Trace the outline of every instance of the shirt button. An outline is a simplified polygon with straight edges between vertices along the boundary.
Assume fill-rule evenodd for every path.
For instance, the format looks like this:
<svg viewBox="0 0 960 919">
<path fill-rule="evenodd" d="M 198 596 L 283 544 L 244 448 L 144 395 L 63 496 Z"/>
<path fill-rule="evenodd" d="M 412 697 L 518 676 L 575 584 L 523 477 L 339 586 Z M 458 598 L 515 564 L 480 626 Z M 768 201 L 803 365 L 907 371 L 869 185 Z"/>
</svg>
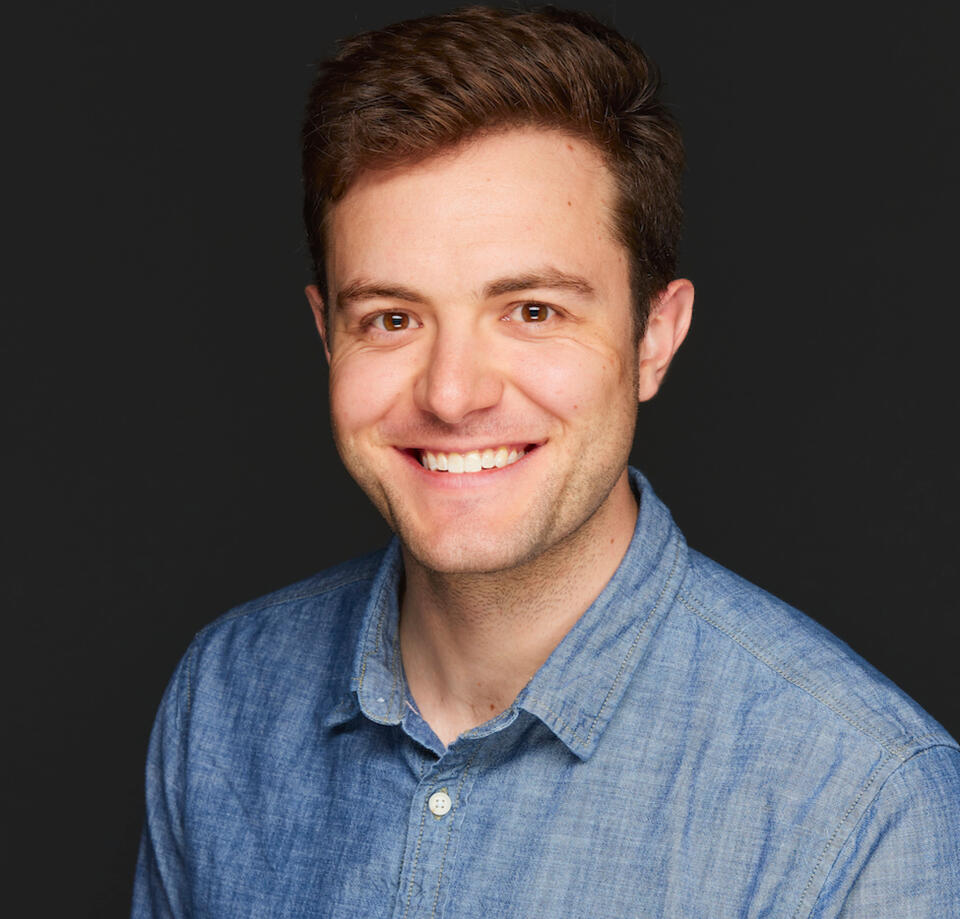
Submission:
<svg viewBox="0 0 960 919">
<path fill-rule="evenodd" d="M 437 817 L 441 817 L 448 813 L 451 807 L 451 800 L 449 796 L 445 791 L 442 790 L 434 793 L 429 799 L 428 805 L 431 812 Z"/>
</svg>

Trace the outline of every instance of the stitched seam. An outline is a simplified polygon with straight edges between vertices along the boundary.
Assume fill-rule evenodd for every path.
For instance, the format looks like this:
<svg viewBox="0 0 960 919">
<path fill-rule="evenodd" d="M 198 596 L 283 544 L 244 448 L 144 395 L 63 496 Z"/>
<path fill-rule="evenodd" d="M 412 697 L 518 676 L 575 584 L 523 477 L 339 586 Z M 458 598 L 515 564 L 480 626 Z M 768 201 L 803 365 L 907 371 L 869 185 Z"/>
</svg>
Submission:
<svg viewBox="0 0 960 919">
<path fill-rule="evenodd" d="M 486 723 L 484 723 L 473 728 L 463 732 L 461 736 L 466 737 L 474 737 L 479 735 L 481 729 L 485 727 Z M 504 727 L 508 727 L 510 725 L 504 725 Z M 509 723 L 512 724 L 513 720 Z"/>
<path fill-rule="evenodd" d="M 678 541 L 676 548 L 673 564 L 655 603 L 646 616 L 624 657 L 612 684 L 609 689 L 585 739 L 581 739 L 576 728 L 570 726 L 570 721 L 561 717 L 538 697 L 529 698 L 529 702 L 542 705 L 547 714 L 554 718 L 557 729 L 564 729 L 568 728 L 576 744 L 584 747 L 588 744 L 608 702 L 623 673 L 625 668 L 648 624 L 660 606 L 679 564 L 680 552 L 680 545 Z"/>
<path fill-rule="evenodd" d="M 574 740 L 579 745 L 584 745 L 585 742 L 581 739 L 575 727 L 570 727 L 570 721 L 560 716 L 538 698 L 530 698 L 529 702 L 538 704 L 543 706 L 544 711 L 549 715 L 553 717 L 556 723 L 556 728 L 559 730 L 565 729 L 569 727 L 570 733 Z"/>
<path fill-rule="evenodd" d="M 453 831 L 453 817 L 456 812 L 468 772 L 479 751 L 479 745 L 466 764 L 458 786 L 455 800 L 449 816 L 448 830 L 441 859 L 437 885 L 430 919 L 435 919 L 439 899 L 446 856 L 449 844 Z"/>
<path fill-rule="evenodd" d="M 187 656 L 186 665 L 186 684 L 187 698 L 186 715 L 188 720 L 192 712 L 193 690 L 192 684 L 193 682 L 193 664 L 196 651 L 196 644 L 193 644 Z"/>
<path fill-rule="evenodd" d="M 943 732 L 939 731 L 928 732 L 928 733 L 911 737 L 912 742 L 915 743 L 933 738 L 939 738 L 941 742 L 930 747 L 927 747 L 913 751 L 907 758 L 908 759 L 917 754 L 924 752 L 937 746 L 946 746 L 953 749 L 953 744 L 943 742 L 945 740 Z"/>
<path fill-rule="evenodd" d="M 356 575 L 344 580 L 306 592 L 287 595 L 274 601 L 255 606 L 250 609 L 242 609 L 232 613 L 228 612 L 196 633 L 196 638 L 224 623 L 232 621 L 282 606 L 294 601 L 314 598 L 371 578 L 370 573 Z"/>
<path fill-rule="evenodd" d="M 397 884 L 397 889 L 400 891 L 404 866 L 406 854 L 404 851 L 401 855 Z M 423 781 L 424 762 L 421 760 L 418 765 L 418 785 Z M 421 832 L 422 834 L 423 816 L 422 814 L 421 827 Z"/>
<path fill-rule="evenodd" d="M 928 746 L 916 751 L 901 764 L 901 767 L 914 758 L 939 749 L 946 749 L 951 750 L 955 753 L 960 753 L 960 748 L 954 743 L 941 742 Z M 894 771 L 899 771 L 899 767 Z"/>
<path fill-rule="evenodd" d="M 427 807 L 427 800 L 425 799 L 422 804 L 421 817 L 417 841 L 415 849 L 413 862 L 411 868 L 411 875 L 408 885 L 408 892 L 403 917 L 404 919 L 408 916 L 412 899 L 412 895 L 419 854 L 421 847 L 425 818 Z M 403 868 L 401 863 L 401 880 Z"/>
<path fill-rule="evenodd" d="M 888 755 L 883 758 L 874 769 L 863 787 L 844 813 L 830 838 L 827 842 L 816 861 L 806 884 L 802 892 L 792 919 L 798 916 L 808 892 L 827 853 L 832 846 L 841 829 L 868 789 L 872 786 L 881 770 L 885 767 L 892 757 Z"/>
<path fill-rule="evenodd" d="M 381 643 L 381 637 L 383 624 L 386 614 L 386 609 L 381 602 L 386 585 L 383 585 L 377 597 L 376 605 L 382 608 L 377 624 L 376 637 L 375 646 L 373 650 L 366 650 L 361 661 L 361 666 L 357 689 L 358 693 L 362 690 L 364 682 L 367 661 L 371 653 L 378 651 Z M 362 639 L 366 645 L 366 634 L 364 634 Z"/>
<path fill-rule="evenodd" d="M 825 875 L 824 884 L 836 865 L 836 860 L 859 825 L 865 818 L 869 810 L 881 796 L 887 784 L 902 773 L 907 763 L 913 759 L 939 749 L 948 749 L 955 753 L 960 752 L 955 744 L 949 743 L 938 743 L 933 745 L 917 750 L 887 774 L 883 781 L 876 791 L 869 805 L 863 809 L 855 823 L 851 825 L 843 840 L 837 846 L 836 855 L 833 862 Z M 813 902 L 814 907 L 822 894 L 823 884 L 821 888 Z M 932 734 L 927 736 L 942 736 L 942 734 Z"/>
<path fill-rule="evenodd" d="M 769 660 L 758 651 L 740 639 L 740 637 L 710 618 L 693 598 L 688 598 L 678 594 L 677 599 L 690 611 L 725 635 L 785 680 L 808 694 L 865 735 L 871 738 L 884 750 L 902 760 L 909 749 L 904 745 L 887 740 L 858 722 L 854 717 L 843 710 L 839 704 L 829 696 L 817 692 L 784 669 L 785 665 Z"/>
<path fill-rule="evenodd" d="M 398 719 L 402 720 L 404 716 L 403 705 L 403 693 L 401 687 L 402 682 L 401 678 L 400 669 L 399 624 L 398 625 L 393 644 L 393 656 L 391 669 L 393 677 L 388 706 L 388 711 L 392 711 L 395 697 L 397 700 L 397 715 Z"/>
<path fill-rule="evenodd" d="M 591 726 L 585 742 L 589 743 L 594 731 L 615 688 L 618 684 L 629 660 L 632 656 L 635 649 L 648 624 L 658 610 L 671 583 L 678 567 L 680 554 L 680 546 L 678 541 L 675 546 L 675 554 L 673 564 L 654 606 L 648 613 L 623 659 L 613 682 Z"/>
</svg>

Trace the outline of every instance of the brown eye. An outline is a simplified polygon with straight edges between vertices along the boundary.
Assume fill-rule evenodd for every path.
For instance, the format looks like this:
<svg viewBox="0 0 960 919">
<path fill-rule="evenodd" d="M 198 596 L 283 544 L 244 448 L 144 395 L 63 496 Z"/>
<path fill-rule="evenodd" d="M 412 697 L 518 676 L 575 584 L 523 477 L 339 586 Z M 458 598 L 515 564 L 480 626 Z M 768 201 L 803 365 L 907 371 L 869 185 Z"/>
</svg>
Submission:
<svg viewBox="0 0 960 919">
<path fill-rule="evenodd" d="M 385 313 L 376 317 L 373 324 L 387 331 L 401 331 L 407 329 L 410 325 L 410 319 L 409 314 L 399 312 L 395 313 Z"/>
<path fill-rule="evenodd" d="M 525 303 L 520 308 L 520 314 L 523 321 L 529 323 L 539 323 L 544 321 L 549 317 L 550 309 L 548 306 L 538 303 Z"/>
</svg>

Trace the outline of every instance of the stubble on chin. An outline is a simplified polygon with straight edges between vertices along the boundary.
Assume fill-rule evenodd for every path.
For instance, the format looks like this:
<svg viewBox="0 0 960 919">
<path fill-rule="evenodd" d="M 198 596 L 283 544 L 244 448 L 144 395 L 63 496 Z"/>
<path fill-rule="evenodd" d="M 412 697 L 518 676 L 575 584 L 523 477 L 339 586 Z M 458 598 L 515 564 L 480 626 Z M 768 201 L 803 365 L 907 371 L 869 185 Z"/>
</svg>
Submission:
<svg viewBox="0 0 960 919">
<path fill-rule="evenodd" d="M 490 525 L 485 533 L 483 522 L 460 518 L 444 530 L 428 531 L 405 507 L 405 495 L 391 495 L 389 490 L 379 491 L 385 506 L 379 509 L 387 522 L 399 537 L 409 558 L 430 574 L 445 576 L 513 575 L 519 578 L 531 575 L 561 577 L 582 558 L 590 555 L 579 543 L 599 538 L 593 532 L 598 512 L 606 503 L 624 467 L 612 464 L 587 480 L 575 481 L 555 490 L 545 489 L 534 495 L 524 511 L 502 528 Z M 564 510 L 570 512 L 566 520 L 562 517 Z"/>
<path fill-rule="evenodd" d="M 495 521 L 486 524 L 466 516 L 444 528 L 428 531 L 423 525 L 408 519 L 401 505 L 403 499 L 392 500 L 386 493 L 387 511 L 384 515 L 412 559 L 427 571 L 440 575 L 484 575 L 513 570 L 535 559 L 542 550 L 542 543 L 555 525 L 554 515 L 549 498 L 541 498 L 517 518 L 498 527 Z"/>
</svg>

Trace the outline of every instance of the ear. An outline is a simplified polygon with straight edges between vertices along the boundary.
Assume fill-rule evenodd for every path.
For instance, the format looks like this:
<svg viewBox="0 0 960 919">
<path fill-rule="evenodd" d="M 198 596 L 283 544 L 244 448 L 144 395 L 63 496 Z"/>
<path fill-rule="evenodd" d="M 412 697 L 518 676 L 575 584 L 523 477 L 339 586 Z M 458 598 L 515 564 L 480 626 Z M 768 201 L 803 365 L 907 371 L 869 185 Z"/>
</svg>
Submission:
<svg viewBox="0 0 960 919">
<path fill-rule="evenodd" d="M 320 336 L 328 363 L 330 362 L 330 351 L 328 343 L 327 315 L 326 308 L 323 298 L 316 285 L 312 284 L 305 287 L 305 293 L 314 316 L 316 326 Z"/>
<path fill-rule="evenodd" d="M 686 336 L 691 322 L 694 297 L 693 283 L 685 279 L 676 279 L 666 287 L 652 306 L 645 333 L 638 345 L 639 368 L 638 401 L 646 401 L 652 398 L 658 390 L 674 355 Z"/>
</svg>

